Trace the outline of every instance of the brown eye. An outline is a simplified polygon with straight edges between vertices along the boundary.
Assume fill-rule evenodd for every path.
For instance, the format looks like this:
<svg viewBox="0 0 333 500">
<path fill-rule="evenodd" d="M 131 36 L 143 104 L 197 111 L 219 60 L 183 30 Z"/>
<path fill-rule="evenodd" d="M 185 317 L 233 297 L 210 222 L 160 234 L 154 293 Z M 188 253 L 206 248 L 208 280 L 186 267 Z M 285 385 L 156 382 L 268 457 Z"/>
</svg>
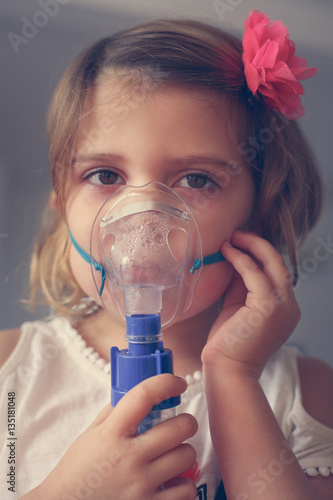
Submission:
<svg viewBox="0 0 333 500">
<path fill-rule="evenodd" d="M 99 180 L 101 184 L 114 184 L 117 182 L 119 175 L 111 171 L 102 171 L 97 174 L 98 180 Z"/>
<path fill-rule="evenodd" d="M 205 176 L 200 174 L 191 174 L 186 177 L 187 181 L 189 187 L 196 189 L 199 189 L 205 187 L 209 179 Z"/>
<path fill-rule="evenodd" d="M 99 170 L 96 170 L 85 175 L 84 180 L 88 180 L 91 184 L 100 185 L 109 185 L 118 184 L 122 182 L 120 176 L 116 173 L 111 170 L 103 169 Z"/>
</svg>

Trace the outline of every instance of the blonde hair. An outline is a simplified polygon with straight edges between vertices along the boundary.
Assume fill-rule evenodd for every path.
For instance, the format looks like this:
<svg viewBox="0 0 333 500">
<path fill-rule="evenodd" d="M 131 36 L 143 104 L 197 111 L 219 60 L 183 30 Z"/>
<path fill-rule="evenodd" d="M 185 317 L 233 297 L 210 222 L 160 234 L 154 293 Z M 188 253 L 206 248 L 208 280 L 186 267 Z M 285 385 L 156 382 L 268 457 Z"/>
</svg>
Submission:
<svg viewBox="0 0 333 500">
<path fill-rule="evenodd" d="M 65 189 L 70 169 L 70 159 L 73 142 L 87 96 L 99 77 L 107 71 L 121 70 L 123 74 L 130 74 L 135 70 L 154 85 L 197 87 L 227 97 L 230 130 L 239 153 L 251 168 L 257 192 L 257 202 L 252 227 L 282 252 L 287 250 L 295 275 L 297 274 L 297 247 L 317 220 L 321 206 L 321 184 L 312 153 L 296 121 L 289 121 L 272 111 L 261 98 L 252 96 L 246 84 L 242 59 L 242 44 L 237 38 L 218 29 L 199 22 L 159 20 L 146 22 L 97 42 L 78 57 L 64 75 L 56 90 L 49 109 L 50 158 L 53 186 L 62 209 Z M 34 252 L 31 271 L 32 301 L 36 298 L 38 289 L 42 290 L 47 302 L 52 305 L 54 311 L 71 317 L 80 315 L 75 307 L 85 295 L 72 275 L 68 262 L 69 241 L 67 227 L 60 212 L 52 212 L 48 207 L 44 226 Z"/>
</svg>

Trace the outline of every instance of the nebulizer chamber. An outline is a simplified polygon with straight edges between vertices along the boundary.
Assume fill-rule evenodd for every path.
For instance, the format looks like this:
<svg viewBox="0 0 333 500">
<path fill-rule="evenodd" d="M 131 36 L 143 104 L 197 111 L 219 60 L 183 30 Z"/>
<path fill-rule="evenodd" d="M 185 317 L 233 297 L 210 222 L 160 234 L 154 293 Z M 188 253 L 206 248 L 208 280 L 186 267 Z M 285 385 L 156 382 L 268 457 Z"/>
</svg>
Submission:
<svg viewBox="0 0 333 500">
<path fill-rule="evenodd" d="M 90 254 L 92 263 L 101 263 L 105 271 L 105 282 L 101 288 L 101 277 L 93 270 L 94 280 L 104 306 L 109 312 L 126 322 L 126 339 L 129 347 L 120 351 L 117 347 L 111 347 L 111 403 L 114 407 L 125 393 L 138 383 L 147 378 L 161 373 L 173 373 L 172 351 L 163 347 L 161 328 L 173 322 L 177 316 L 189 308 L 200 272 L 199 268 L 194 274 L 191 270 L 194 260 L 202 258 L 201 242 L 197 224 L 190 208 L 177 193 L 162 183 L 152 182 L 141 187 L 123 186 L 107 199 L 98 213 L 92 229 Z M 138 432 L 143 432 L 160 421 L 173 415 L 177 406 L 180 402 L 180 397 L 175 397 L 159 403 L 141 424 Z"/>
</svg>

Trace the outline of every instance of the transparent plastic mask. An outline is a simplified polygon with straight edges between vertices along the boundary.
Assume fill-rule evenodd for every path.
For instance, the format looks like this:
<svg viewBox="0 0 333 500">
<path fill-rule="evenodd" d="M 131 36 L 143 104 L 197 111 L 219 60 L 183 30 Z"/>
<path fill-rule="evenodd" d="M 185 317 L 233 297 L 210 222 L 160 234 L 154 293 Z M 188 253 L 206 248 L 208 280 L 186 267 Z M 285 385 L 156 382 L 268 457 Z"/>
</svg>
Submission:
<svg viewBox="0 0 333 500">
<path fill-rule="evenodd" d="M 121 187 L 105 201 L 95 220 L 91 234 L 91 260 L 102 264 L 107 274 L 101 300 L 105 308 L 113 315 L 120 314 L 123 319 L 128 315 L 161 313 L 161 323 L 163 327 L 172 322 L 176 316 L 190 307 L 195 289 L 200 273 L 200 269 L 195 273 L 189 272 L 196 258 L 202 259 L 202 248 L 198 227 L 191 210 L 181 197 L 174 191 L 162 183 L 152 182 L 141 187 L 125 186 Z M 101 279 L 92 266 L 96 289 L 100 291 Z"/>
</svg>

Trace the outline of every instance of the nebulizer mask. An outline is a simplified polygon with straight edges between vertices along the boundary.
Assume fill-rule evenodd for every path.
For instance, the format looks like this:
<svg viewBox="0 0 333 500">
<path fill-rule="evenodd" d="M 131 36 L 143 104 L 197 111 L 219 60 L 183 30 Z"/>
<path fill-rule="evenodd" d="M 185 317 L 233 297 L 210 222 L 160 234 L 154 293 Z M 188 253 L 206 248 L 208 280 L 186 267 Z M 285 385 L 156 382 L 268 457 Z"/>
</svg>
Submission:
<svg viewBox="0 0 333 500">
<path fill-rule="evenodd" d="M 220 253 L 203 258 L 199 229 L 191 209 L 182 198 L 173 190 L 160 182 L 152 182 L 140 187 L 123 186 L 118 189 L 108 198 L 99 211 L 92 227 L 89 259 L 91 264 L 94 281 L 102 303 L 111 314 L 121 317 L 126 324 L 126 339 L 129 347 L 120 351 L 116 346 L 111 348 L 111 403 L 114 407 L 122 396 L 135 385 L 148 377 L 162 373 L 173 373 L 172 351 L 163 347 L 161 328 L 169 324 L 190 307 L 202 265 L 224 260 Z M 148 428 L 173 414 L 176 406 L 180 403 L 180 397 L 175 397 L 158 404 L 141 425 L 139 431 L 143 432 Z M 82 250 L 71 235 L 76 248 L 87 261 L 87 254 L 83 255 Z"/>
</svg>

